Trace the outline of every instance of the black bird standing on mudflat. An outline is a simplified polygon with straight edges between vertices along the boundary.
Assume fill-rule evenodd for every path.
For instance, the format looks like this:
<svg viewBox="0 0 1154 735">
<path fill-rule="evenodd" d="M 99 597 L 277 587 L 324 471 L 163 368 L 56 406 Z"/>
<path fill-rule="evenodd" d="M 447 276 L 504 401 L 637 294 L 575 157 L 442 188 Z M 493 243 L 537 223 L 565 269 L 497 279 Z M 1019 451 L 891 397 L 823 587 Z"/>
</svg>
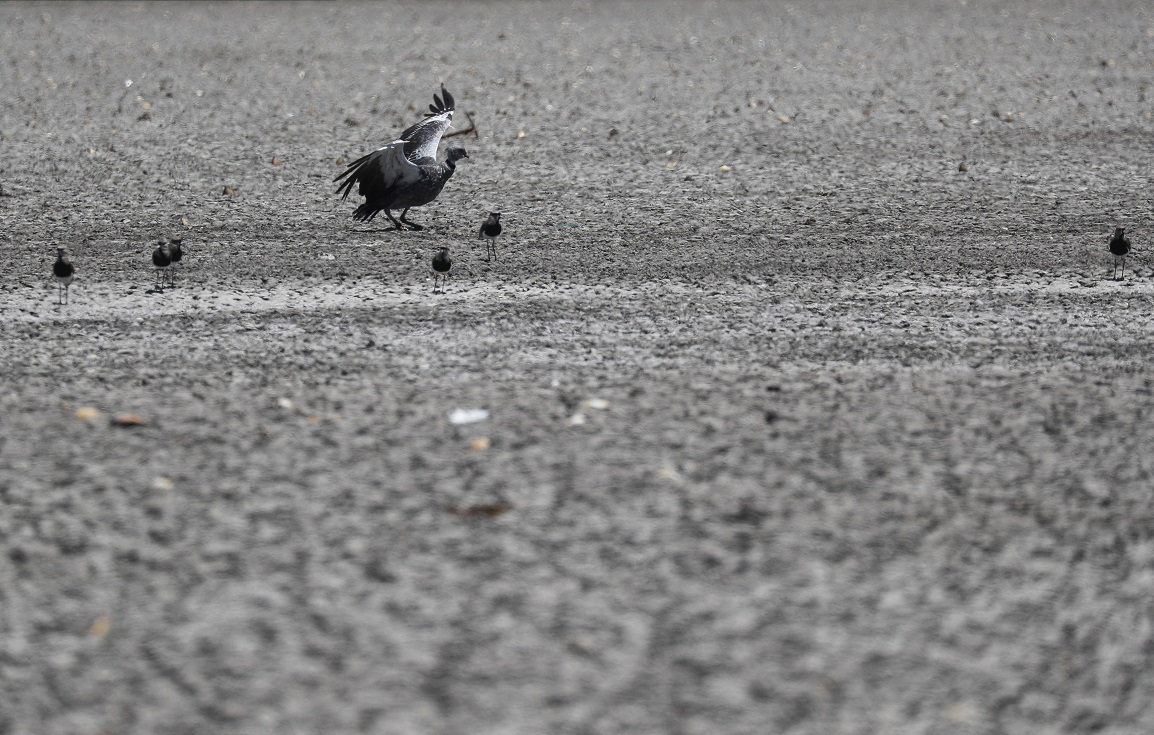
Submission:
<svg viewBox="0 0 1154 735">
<path fill-rule="evenodd" d="M 175 277 L 178 267 L 181 263 L 183 258 L 182 239 L 169 239 L 168 248 L 170 256 L 169 282 L 173 287 L 175 284 Z"/>
<path fill-rule="evenodd" d="M 366 200 L 352 213 L 356 221 L 370 221 L 382 210 L 399 231 L 403 223 L 415 230 L 422 230 L 423 226 L 406 220 L 408 209 L 427 204 L 435 200 L 454 173 L 457 160 L 469 157 L 463 148 L 449 148 L 445 163 L 438 163 L 436 159 L 439 142 L 451 124 L 455 107 L 454 98 L 441 86 L 441 96 L 435 95 L 426 118 L 405 130 L 397 140 L 349 164 L 347 170 L 333 181 L 345 180 L 336 190 L 346 199 L 354 185 L 360 184 L 358 191 Z M 399 220 L 391 213 L 396 209 L 402 210 Z"/>
<path fill-rule="evenodd" d="M 490 212 L 487 218 L 482 225 L 479 232 L 478 239 L 486 239 L 486 257 L 487 263 L 490 259 L 490 254 L 494 260 L 496 257 L 496 252 L 495 241 L 502 231 L 499 212 Z"/>
<path fill-rule="evenodd" d="M 1125 262 L 1125 258 L 1132 248 L 1129 239 L 1125 237 L 1123 228 L 1117 227 L 1109 243 L 1109 250 L 1114 256 L 1114 280 L 1119 280 L 1118 267 L 1119 260 L 1121 260 L 1121 276 L 1124 281 Z"/>
<path fill-rule="evenodd" d="M 57 247 L 57 259 L 53 266 L 53 270 L 54 278 L 58 284 L 58 304 L 68 304 L 68 291 L 74 277 L 74 267 L 64 247 Z"/>
<path fill-rule="evenodd" d="M 438 281 L 440 282 L 440 291 L 444 294 L 444 289 L 450 274 L 450 270 L 452 266 L 452 261 L 450 255 L 450 249 L 447 247 L 440 247 L 434 256 L 432 262 L 432 267 L 434 274 L 434 293 L 436 293 Z"/>
<path fill-rule="evenodd" d="M 168 270 L 171 264 L 171 254 L 168 244 L 163 240 L 158 240 L 157 245 L 152 254 L 152 262 L 156 269 L 156 281 L 153 287 L 159 290 L 163 289 Z"/>
</svg>

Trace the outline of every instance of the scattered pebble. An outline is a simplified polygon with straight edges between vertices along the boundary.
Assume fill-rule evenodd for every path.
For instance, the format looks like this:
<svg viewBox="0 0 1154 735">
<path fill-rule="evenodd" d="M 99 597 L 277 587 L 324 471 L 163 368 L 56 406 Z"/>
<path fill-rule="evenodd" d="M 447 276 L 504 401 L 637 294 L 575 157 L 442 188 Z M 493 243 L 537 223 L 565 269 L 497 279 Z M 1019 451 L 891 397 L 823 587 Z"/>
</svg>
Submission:
<svg viewBox="0 0 1154 735">
<path fill-rule="evenodd" d="M 510 510 L 510 506 L 502 502 L 496 502 L 466 506 L 449 506 L 449 512 L 459 517 L 466 518 L 495 518 L 503 515 Z"/>
<path fill-rule="evenodd" d="M 98 419 L 102 416 L 102 412 L 93 407 L 80 407 L 74 414 L 76 419 L 83 421 L 90 421 Z"/>
<path fill-rule="evenodd" d="M 469 424 L 483 421 L 489 419 L 489 412 L 484 409 L 464 409 L 458 408 L 450 412 L 448 416 L 450 423 L 457 425 Z"/>
<path fill-rule="evenodd" d="M 109 618 L 104 615 L 96 617 L 91 624 L 88 633 L 90 637 L 101 639 L 108 635 L 111 629 L 111 624 Z"/>
<path fill-rule="evenodd" d="M 149 420 L 135 413 L 123 413 L 115 415 L 111 420 L 111 425 L 116 426 L 129 428 L 134 427 L 146 426 L 150 423 Z"/>
</svg>

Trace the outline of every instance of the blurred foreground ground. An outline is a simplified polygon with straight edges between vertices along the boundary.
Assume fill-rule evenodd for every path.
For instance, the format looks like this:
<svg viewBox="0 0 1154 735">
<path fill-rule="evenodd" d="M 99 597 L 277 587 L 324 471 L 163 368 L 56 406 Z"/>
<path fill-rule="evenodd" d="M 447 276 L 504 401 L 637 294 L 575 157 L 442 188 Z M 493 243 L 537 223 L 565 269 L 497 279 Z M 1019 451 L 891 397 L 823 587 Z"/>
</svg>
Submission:
<svg viewBox="0 0 1154 735">
<path fill-rule="evenodd" d="M 22 4 L 0 4 L 0 368 L 0 733 L 208 733 L 1154 733 L 1154 569 L 1152 221 L 1154 14 L 1146 3 L 873 2 L 855 3 Z M 409 213 L 428 230 L 402 233 L 355 223 L 330 181 L 344 166 L 417 120 L 441 80 L 478 122 L 478 136 L 454 139 L 471 153 L 437 203 Z M 188 254 L 175 289 L 152 293 L 151 241 L 183 236 Z M 69 307 L 57 307 L 49 271 L 56 244 L 70 246 L 79 274 Z M 447 295 L 432 295 L 428 261 L 439 244 L 452 245 L 458 265 Z M 499 260 L 485 264 L 475 231 L 489 209 L 505 212 Z M 1120 224 L 1136 244 L 1124 281 L 1113 282 L 1105 241 Z M 452 424 L 454 409 L 486 409 L 486 421 Z M 114 425 L 127 412 L 145 424 Z"/>
</svg>

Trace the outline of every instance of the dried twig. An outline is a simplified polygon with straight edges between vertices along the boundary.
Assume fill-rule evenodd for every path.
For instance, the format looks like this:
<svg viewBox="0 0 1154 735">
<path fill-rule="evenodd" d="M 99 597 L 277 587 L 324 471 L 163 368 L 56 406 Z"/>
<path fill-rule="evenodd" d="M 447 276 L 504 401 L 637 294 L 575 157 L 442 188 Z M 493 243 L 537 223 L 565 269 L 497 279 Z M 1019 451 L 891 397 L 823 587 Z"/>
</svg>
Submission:
<svg viewBox="0 0 1154 735">
<path fill-rule="evenodd" d="M 466 110 L 462 110 L 469 122 L 469 127 L 450 132 L 447 132 L 441 137 L 446 138 L 462 135 L 467 135 L 471 133 L 479 138 L 479 134 L 477 131 L 477 127 L 470 113 Z"/>
</svg>

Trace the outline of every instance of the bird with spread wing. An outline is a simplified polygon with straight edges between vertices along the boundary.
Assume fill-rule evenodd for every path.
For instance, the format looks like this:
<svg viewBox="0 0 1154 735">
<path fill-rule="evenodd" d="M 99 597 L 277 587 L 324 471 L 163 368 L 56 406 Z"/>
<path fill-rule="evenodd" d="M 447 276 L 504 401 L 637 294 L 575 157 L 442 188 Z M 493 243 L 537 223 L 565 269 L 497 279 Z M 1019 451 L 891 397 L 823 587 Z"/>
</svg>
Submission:
<svg viewBox="0 0 1154 735">
<path fill-rule="evenodd" d="M 356 221 L 370 221 L 382 210 L 398 230 L 403 229 L 402 223 L 415 230 L 420 230 L 424 227 L 405 218 L 409 209 L 427 204 L 435 200 L 454 173 L 457 161 L 468 157 L 464 148 L 449 148 L 444 163 L 436 161 L 439 142 L 452 123 L 455 106 L 454 98 L 442 85 L 440 96 L 434 94 L 434 101 L 424 119 L 405 130 L 398 139 L 367 155 L 350 163 L 345 171 L 333 181 L 341 182 L 337 190 L 345 200 L 355 185 L 359 184 L 358 191 L 366 200 L 352 213 Z M 402 210 L 399 219 L 392 214 L 397 209 Z"/>
</svg>

